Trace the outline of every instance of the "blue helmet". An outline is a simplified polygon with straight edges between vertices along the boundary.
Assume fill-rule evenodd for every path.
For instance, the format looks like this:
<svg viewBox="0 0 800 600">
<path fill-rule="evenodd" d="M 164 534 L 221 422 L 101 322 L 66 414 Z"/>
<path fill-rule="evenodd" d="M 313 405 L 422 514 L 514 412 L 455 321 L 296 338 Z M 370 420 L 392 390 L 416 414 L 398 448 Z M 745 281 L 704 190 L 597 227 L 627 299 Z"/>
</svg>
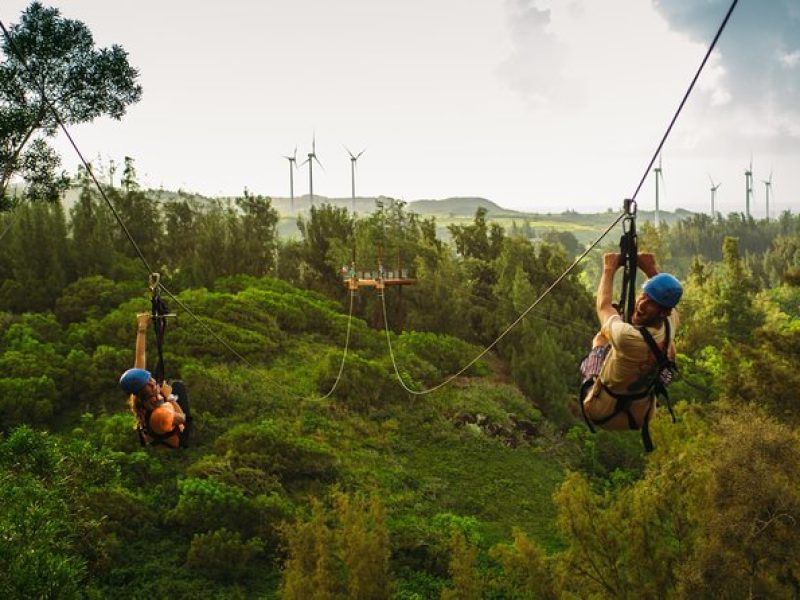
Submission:
<svg viewBox="0 0 800 600">
<path fill-rule="evenodd" d="M 151 373 L 144 369 L 133 368 L 128 370 L 123 373 L 119 381 L 120 386 L 127 394 L 138 394 L 151 379 Z"/>
<path fill-rule="evenodd" d="M 670 309 L 675 307 L 678 303 L 682 295 L 683 291 L 682 285 L 673 275 L 666 273 L 660 273 L 646 281 L 643 285 L 643 290 L 645 294 L 662 307 Z"/>
</svg>

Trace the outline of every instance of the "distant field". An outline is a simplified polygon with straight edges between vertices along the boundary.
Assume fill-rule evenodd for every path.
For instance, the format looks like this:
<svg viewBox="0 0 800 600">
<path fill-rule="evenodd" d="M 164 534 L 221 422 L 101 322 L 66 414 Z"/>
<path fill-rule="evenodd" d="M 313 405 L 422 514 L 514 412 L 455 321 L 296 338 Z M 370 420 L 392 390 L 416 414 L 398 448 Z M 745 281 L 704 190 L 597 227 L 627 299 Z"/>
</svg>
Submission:
<svg viewBox="0 0 800 600">
<path fill-rule="evenodd" d="M 448 225 L 467 225 L 473 222 L 477 207 L 487 209 L 487 221 L 499 223 L 508 233 L 515 222 L 518 228 L 527 225 L 533 230 L 533 236 L 538 237 L 549 231 L 566 231 L 572 233 L 582 245 L 592 242 L 618 216 L 617 212 L 581 213 L 567 210 L 561 213 L 524 213 L 506 209 L 484 198 L 465 197 L 436 200 L 419 200 L 406 203 L 406 209 L 427 218 L 433 217 L 436 221 L 437 234 L 440 239 L 450 240 Z M 289 213 L 290 200 L 286 198 L 275 197 L 271 200 L 279 214 L 278 235 L 284 239 L 298 239 L 300 235 L 296 225 L 297 216 Z M 184 199 L 201 202 L 216 200 L 195 194 L 181 193 L 165 190 L 147 190 L 161 202 L 171 202 Z M 371 198 L 361 197 L 356 199 L 356 210 L 358 215 L 365 215 L 375 210 L 377 202 L 391 202 L 387 197 Z M 327 203 L 349 209 L 352 204 L 350 198 L 330 198 L 315 196 L 315 204 Z M 674 212 L 662 211 L 661 218 L 664 222 L 671 223 L 691 215 L 689 211 L 679 209 Z M 299 196 L 291 203 L 296 211 L 306 215 L 310 204 L 308 196 Z M 73 188 L 68 190 L 63 201 L 66 211 L 74 205 L 79 195 L 79 189 Z M 653 212 L 639 211 L 639 223 L 653 219 Z M 232 199 L 219 198 L 224 201 Z"/>
</svg>

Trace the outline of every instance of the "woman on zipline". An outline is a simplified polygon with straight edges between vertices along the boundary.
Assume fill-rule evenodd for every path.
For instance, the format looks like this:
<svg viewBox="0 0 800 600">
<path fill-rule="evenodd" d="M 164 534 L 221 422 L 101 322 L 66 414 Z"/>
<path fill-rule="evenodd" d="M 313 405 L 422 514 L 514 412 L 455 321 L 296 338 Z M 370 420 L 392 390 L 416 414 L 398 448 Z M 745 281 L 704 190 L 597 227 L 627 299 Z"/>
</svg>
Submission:
<svg viewBox="0 0 800 600">
<path fill-rule="evenodd" d="M 134 368 L 126 370 L 120 378 L 120 386 L 129 396 L 129 404 L 136 419 L 136 428 L 142 445 L 156 446 L 161 445 L 171 448 L 186 448 L 191 426 L 191 418 L 186 387 L 182 381 L 174 381 L 171 386 L 165 382 L 159 384 L 146 369 L 145 351 L 147 327 L 151 317 L 150 313 L 137 314 L 137 332 Z"/>
</svg>

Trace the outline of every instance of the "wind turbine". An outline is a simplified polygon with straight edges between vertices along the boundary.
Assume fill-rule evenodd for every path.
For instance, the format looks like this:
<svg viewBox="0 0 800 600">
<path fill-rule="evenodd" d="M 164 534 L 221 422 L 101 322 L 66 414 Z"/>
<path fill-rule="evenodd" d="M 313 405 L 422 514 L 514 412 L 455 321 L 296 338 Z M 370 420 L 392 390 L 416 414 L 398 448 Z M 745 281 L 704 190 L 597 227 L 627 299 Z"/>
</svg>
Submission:
<svg viewBox="0 0 800 600">
<path fill-rule="evenodd" d="M 746 217 L 750 218 L 750 200 L 753 193 L 752 180 L 752 158 L 751 156 L 750 166 L 745 170 L 746 184 Z"/>
<path fill-rule="evenodd" d="M 769 206 L 770 194 L 772 182 L 772 176 L 773 174 L 771 170 L 770 175 L 768 180 L 761 180 L 765 184 L 766 194 L 766 220 L 769 221 Z"/>
<path fill-rule="evenodd" d="M 363 150 L 356 155 L 354 155 L 346 146 L 345 149 L 348 153 L 350 157 L 351 165 L 351 195 L 352 199 L 351 208 L 352 213 L 355 215 L 355 174 L 356 162 L 365 151 L 366 149 Z"/>
<path fill-rule="evenodd" d="M 295 146 L 294 152 L 292 156 L 282 156 L 289 161 L 290 185 L 290 215 L 294 215 L 294 201 L 293 178 L 293 170 L 297 168 L 296 159 L 297 147 Z"/>
<path fill-rule="evenodd" d="M 713 219 L 715 215 L 715 198 L 717 189 L 721 186 L 721 183 L 714 184 L 713 178 L 709 174 L 709 179 L 711 183 L 711 189 L 710 187 L 711 195 L 711 215 Z"/>
<path fill-rule="evenodd" d="M 310 203 L 312 207 L 314 203 L 313 188 L 313 162 L 316 161 L 319 166 L 324 170 L 324 168 L 321 163 L 318 159 L 316 155 L 315 146 L 315 134 L 312 138 L 312 151 L 306 155 L 308 157 L 301 165 L 308 163 L 309 167 L 309 189 Z"/>
<path fill-rule="evenodd" d="M 662 184 L 664 183 L 662 168 L 662 161 L 660 153 L 659 155 L 659 162 L 658 167 L 653 168 L 653 171 L 655 179 L 655 227 L 658 229 L 660 220 L 659 215 L 659 178 Z"/>
</svg>

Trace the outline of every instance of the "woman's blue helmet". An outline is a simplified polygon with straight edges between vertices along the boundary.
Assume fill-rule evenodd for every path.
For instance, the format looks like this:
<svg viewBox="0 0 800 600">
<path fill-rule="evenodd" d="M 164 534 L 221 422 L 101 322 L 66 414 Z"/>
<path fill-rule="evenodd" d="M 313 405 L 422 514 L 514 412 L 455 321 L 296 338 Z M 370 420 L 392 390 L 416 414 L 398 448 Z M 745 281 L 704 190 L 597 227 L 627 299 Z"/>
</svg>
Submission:
<svg viewBox="0 0 800 600">
<path fill-rule="evenodd" d="M 151 373 L 144 369 L 133 368 L 128 370 L 123 373 L 119 381 L 120 386 L 127 394 L 138 394 L 151 379 Z"/>
<path fill-rule="evenodd" d="M 646 281 L 643 285 L 643 290 L 645 294 L 662 307 L 670 309 L 675 307 L 678 303 L 682 295 L 683 291 L 682 285 L 673 275 L 666 273 L 660 273 Z"/>
</svg>

